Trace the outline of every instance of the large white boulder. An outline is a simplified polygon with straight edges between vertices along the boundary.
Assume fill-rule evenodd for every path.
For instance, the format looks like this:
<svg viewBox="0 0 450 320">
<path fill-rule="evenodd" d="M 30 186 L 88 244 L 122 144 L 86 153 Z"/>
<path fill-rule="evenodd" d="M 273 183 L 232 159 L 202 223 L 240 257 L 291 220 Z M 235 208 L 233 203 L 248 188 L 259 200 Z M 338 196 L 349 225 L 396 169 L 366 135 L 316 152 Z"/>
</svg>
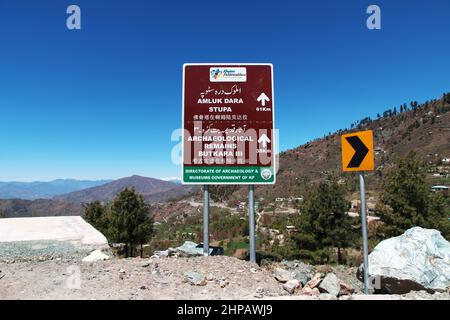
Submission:
<svg viewBox="0 0 450 320">
<path fill-rule="evenodd" d="M 94 250 L 92 253 L 82 259 L 82 262 L 92 262 L 108 260 L 109 258 L 110 257 L 102 252 L 103 251 L 98 250 Z"/>
<path fill-rule="evenodd" d="M 419 227 L 413 227 L 405 232 L 403 235 L 387 239 L 379 243 L 369 255 L 369 266 L 368 270 L 371 281 L 376 290 L 393 294 L 399 294 L 406 293 L 412 290 L 443 291 L 450 287 L 450 243 L 442 237 L 439 231 L 431 229 L 426 229 Z M 363 267 L 361 264 L 357 277 L 361 278 Z"/>
<path fill-rule="evenodd" d="M 42 241 L 50 240 L 51 241 L 65 241 L 70 242 L 75 245 L 91 246 L 97 248 L 108 248 L 108 242 L 105 236 L 88 223 L 87 223 L 81 216 L 57 216 L 53 217 L 36 217 L 10 218 L 0 219 L 0 242 Z"/>
<path fill-rule="evenodd" d="M 44 260 L 57 258 L 66 259 L 81 259 L 90 253 L 94 250 L 109 250 L 108 242 L 105 236 L 82 218 L 78 216 L 56 216 L 54 217 L 38 217 L 8 218 L 0 219 L 0 262 L 16 260 L 16 261 L 37 259 Z"/>
</svg>

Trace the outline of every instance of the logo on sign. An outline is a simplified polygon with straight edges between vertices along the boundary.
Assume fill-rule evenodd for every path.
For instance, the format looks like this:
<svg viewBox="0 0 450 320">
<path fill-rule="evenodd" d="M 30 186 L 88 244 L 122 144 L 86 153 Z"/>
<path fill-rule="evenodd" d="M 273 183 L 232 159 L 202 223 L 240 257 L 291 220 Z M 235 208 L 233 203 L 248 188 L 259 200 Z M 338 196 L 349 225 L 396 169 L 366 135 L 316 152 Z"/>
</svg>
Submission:
<svg viewBox="0 0 450 320">
<path fill-rule="evenodd" d="M 272 177 L 272 173 L 270 169 L 265 169 L 261 170 L 261 176 L 264 180 L 268 180 Z"/>
<path fill-rule="evenodd" d="M 246 68 L 244 67 L 225 68 L 221 67 L 213 67 L 211 68 L 210 69 L 210 81 L 213 82 L 246 82 L 247 80 L 247 75 Z"/>
</svg>

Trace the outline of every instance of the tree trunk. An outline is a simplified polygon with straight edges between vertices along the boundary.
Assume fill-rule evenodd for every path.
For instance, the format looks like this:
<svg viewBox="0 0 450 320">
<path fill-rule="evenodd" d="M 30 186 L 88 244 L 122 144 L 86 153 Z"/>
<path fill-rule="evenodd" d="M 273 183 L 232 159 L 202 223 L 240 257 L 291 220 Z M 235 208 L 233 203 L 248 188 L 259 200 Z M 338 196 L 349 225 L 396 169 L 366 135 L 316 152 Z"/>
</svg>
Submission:
<svg viewBox="0 0 450 320">
<path fill-rule="evenodd" d="M 140 257 L 143 258 L 143 246 L 141 242 L 140 247 Z"/>
<path fill-rule="evenodd" d="M 340 265 L 342 261 L 340 260 L 342 260 L 341 253 L 341 248 L 340 247 L 336 248 L 339 250 L 337 251 L 338 257 L 338 262 Z"/>
</svg>

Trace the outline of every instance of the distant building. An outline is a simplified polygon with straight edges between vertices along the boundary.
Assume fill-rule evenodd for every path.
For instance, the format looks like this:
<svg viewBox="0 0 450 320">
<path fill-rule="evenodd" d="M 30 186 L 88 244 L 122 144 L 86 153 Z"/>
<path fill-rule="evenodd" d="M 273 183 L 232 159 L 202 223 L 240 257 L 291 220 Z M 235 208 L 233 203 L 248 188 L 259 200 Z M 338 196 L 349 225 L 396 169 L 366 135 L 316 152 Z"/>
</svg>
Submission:
<svg viewBox="0 0 450 320">
<path fill-rule="evenodd" d="M 436 186 L 432 186 L 431 189 L 434 192 L 439 192 L 448 193 L 449 188 L 448 186 L 440 185 L 434 185 Z"/>
<path fill-rule="evenodd" d="M 303 202 L 303 197 L 289 197 L 288 200 L 290 202 Z"/>
<path fill-rule="evenodd" d="M 286 231 L 287 229 L 288 233 L 295 232 L 297 231 L 296 227 L 292 225 L 288 225 L 287 227 L 286 225 Z"/>
<path fill-rule="evenodd" d="M 440 177 L 442 175 L 439 173 L 433 173 L 432 176 L 436 177 Z"/>
</svg>

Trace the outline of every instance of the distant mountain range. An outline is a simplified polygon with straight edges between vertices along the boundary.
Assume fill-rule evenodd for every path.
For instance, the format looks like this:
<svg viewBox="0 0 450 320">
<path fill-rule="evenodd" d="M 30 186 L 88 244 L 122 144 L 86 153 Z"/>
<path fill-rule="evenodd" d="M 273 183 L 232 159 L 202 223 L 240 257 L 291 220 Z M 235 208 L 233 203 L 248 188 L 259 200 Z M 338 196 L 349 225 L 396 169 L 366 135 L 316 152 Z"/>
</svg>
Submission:
<svg viewBox="0 0 450 320">
<path fill-rule="evenodd" d="M 113 180 L 93 180 L 95 181 L 87 180 L 63 179 L 58 179 L 53 181 L 43 182 L 38 181 L 34 182 L 0 182 L 0 199 L 21 199 L 25 200 L 48 199 L 55 196 L 101 185 L 111 182 Z"/>
<path fill-rule="evenodd" d="M 166 178 L 161 178 L 161 180 L 167 181 L 177 184 L 182 184 L 182 182 L 181 178 L 175 177 L 168 177 Z"/>
<path fill-rule="evenodd" d="M 8 218 L 13 217 L 32 217 L 55 216 L 82 216 L 84 213 L 84 209 L 82 204 L 73 202 L 63 201 L 57 201 L 49 199 L 26 200 L 20 199 L 9 199 L 5 200 L 0 200 L 0 218 L 4 217 Z"/>
<path fill-rule="evenodd" d="M 134 187 L 137 192 L 143 195 L 146 199 L 159 194 L 161 199 L 166 198 L 167 197 L 161 196 L 162 193 L 170 191 L 176 196 L 180 196 L 189 191 L 190 189 L 169 181 L 167 181 L 135 175 L 120 179 L 98 186 L 53 197 L 56 200 L 62 200 L 83 203 L 87 203 L 96 200 L 106 202 L 111 201 L 115 196 L 118 193 L 126 187 Z"/>
<path fill-rule="evenodd" d="M 134 175 L 134 176 L 114 180 L 92 181 L 83 181 L 88 185 L 98 183 L 98 185 L 80 190 L 57 195 L 49 199 L 40 198 L 33 200 L 19 198 L 19 195 L 26 193 L 10 193 L 11 198 L 0 200 L 0 216 L 13 217 L 48 216 L 75 215 L 84 215 L 84 204 L 97 200 L 103 202 L 109 202 L 121 191 L 127 187 L 134 187 L 137 192 L 143 195 L 147 203 L 164 202 L 191 194 L 199 188 L 195 186 L 183 186 L 175 179 L 176 183 L 168 181 Z M 47 190 L 45 193 L 36 189 L 34 194 L 48 195 Z M 87 185 L 78 180 L 80 186 Z M 34 186 L 40 185 L 37 183 L 29 183 Z M 58 192 L 54 188 L 52 192 Z"/>
</svg>

